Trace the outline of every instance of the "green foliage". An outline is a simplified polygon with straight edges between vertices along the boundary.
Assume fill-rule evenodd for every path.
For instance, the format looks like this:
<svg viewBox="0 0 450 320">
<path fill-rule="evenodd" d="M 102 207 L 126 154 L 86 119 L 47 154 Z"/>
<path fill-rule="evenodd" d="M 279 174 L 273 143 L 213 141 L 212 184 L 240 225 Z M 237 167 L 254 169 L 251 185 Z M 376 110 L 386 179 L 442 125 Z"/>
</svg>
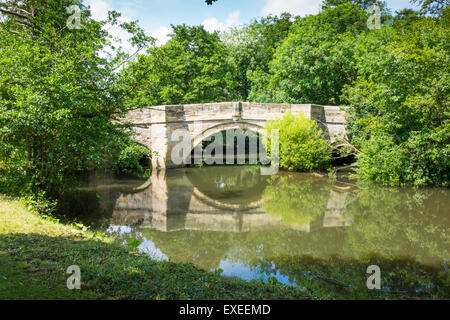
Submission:
<svg viewBox="0 0 450 320">
<path fill-rule="evenodd" d="M 51 217 L 51 215 L 56 212 L 55 211 L 59 203 L 55 200 L 49 200 L 45 193 L 46 192 L 39 192 L 36 196 L 27 198 L 26 203 L 28 205 L 28 209 L 33 210 L 39 214 L 43 216 L 46 216 Z"/>
<path fill-rule="evenodd" d="M 324 0 L 322 3 L 322 9 L 326 9 L 335 7 L 340 5 L 349 3 L 354 4 L 363 9 L 368 9 L 371 5 L 376 5 L 380 7 L 380 9 L 386 7 L 386 3 L 384 1 L 376 0 Z"/>
<path fill-rule="evenodd" d="M 142 174 L 145 170 L 145 162 L 151 157 L 151 153 L 147 147 L 140 145 L 132 144 L 122 149 L 116 162 L 114 164 L 114 171 L 117 173 L 135 173 Z"/>
<path fill-rule="evenodd" d="M 264 144 L 269 154 L 271 151 L 271 134 L 272 130 L 279 130 L 279 147 L 280 167 L 290 170 L 311 170 L 325 167 L 329 162 L 331 155 L 331 148 L 322 131 L 315 121 L 308 119 L 301 113 L 297 115 L 288 112 L 281 120 L 272 120 L 267 122 L 266 126 L 267 132 L 267 136 L 264 140 Z"/>
<path fill-rule="evenodd" d="M 0 157 L 0 192 L 6 194 L 12 194 L 16 195 L 21 196 L 25 195 L 28 190 L 30 190 L 30 182 L 26 175 L 26 171 L 25 169 L 27 165 L 26 160 L 21 154 L 9 146 L 9 145 L 3 144 L 0 147 L 0 155 L 9 155 L 7 156 Z"/>
<path fill-rule="evenodd" d="M 450 179 L 450 149 L 449 145 L 450 137 L 450 131 L 448 127 L 444 130 L 432 133 L 422 132 L 417 132 L 411 133 L 410 138 L 404 143 L 400 144 L 396 144 L 391 135 L 381 134 L 375 134 L 368 140 L 363 142 L 361 150 L 363 154 L 359 156 L 357 172 L 365 178 L 386 184 L 393 185 L 415 184 L 420 186 L 434 184 L 447 184 Z"/>
<path fill-rule="evenodd" d="M 227 48 L 220 38 L 217 32 L 211 33 L 205 30 L 203 26 L 192 26 L 181 25 L 172 27 L 173 31 L 172 38 L 163 46 L 148 49 L 146 54 L 138 56 L 137 60 L 128 67 L 123 73 L 125 81 L 124 86 L 130 88 L 131 94 L 126 104 L 133 107 L 167 104 L 178 104 L 215 102 L 233 99 L 233 88 L 232 75 L 234 71 L 233 65 L 227 60 Z M 136 77 L 142 78 L 138 86 L 133 86 L 136 81 Z"/>
<path fill-rule="evenodd" d="M 411 0 L 411 2 L 417 4 L 421 6 L 423 12 L 434 14 L 440 14 L 444 11 L 442 10 L 448 9 L 450 2 L 449 0 Z"/>
<path fill-rule="evenodd" d="M 270 15 L 253 21 L 249 24 L 242 27 L 234 28 L 225 34 L 224 37 L 229 50 L 231 61 L 235 67 L 234 77 L 236 96 L 245 101 L 247 100 L 251 90 L 255 91 L 261 86 L 265 86 L 265 78 L 269 71 L 269 65 L 277 48 L 288 35 L 293 24 L 293 20 L 299 19 L 287 13 L 283 13 L 279 17 Z"/>
<path fill-rule="evenodd" d="M 16 181 L 9 180 L 10 185 L 25 181 L 21 186 L 27 192 L 28 185 L 35 195 L 42 191 L 49 197 L 55 197 L 73 184 L 77 172 L 103 167 L 106 155 L 114 161 L 123 146 L 132 144 L 129 138 L 132 133 L 114 121 L 125 111 L 123 100 L 127 93 L 119 83 L 119 74 L 115 71 L 117 67 L 126 63 L 130 57 L 117 48 L 106 59 L 107 53 L 111 48 L 111 37 L 105 30 L 105 24 L 118 25 L 119 13 L 111 12 L 107 21 L 96 21 L 91 19 L 89 10 L 81 5 L 81 29 L 67 29 L 66 24 L 68 15 L 65 9 L 74 2 L 65 0 L 52 1 L 46 0 L 21 1 L 9 0 L 1 5 L 10 11 L 20 7 L 22 13 L 18 24 L 16 15 L 8 14 L 0 25 L 0 156 L 1 170 L 17 173 Z M 151 42 L 134 23 L 125 23 L 120 25 L 130 33 L 132 42 L 138 49 Z M 15 190 L 14 186 L 7 186 L 10 192 Z"/>
<path fill-rule="evenodd" d="M 351 82 L 356 75 L 353 53 L 354 39 L 355 35 L 363 33 L 367 30 L 366 22 L 368 17 L 367 13 L 355 4 L 346 3 L 339 6 L 325 9 L 321 13 L 297 20 L 289 35 L 282 44 L 278 47 L 270 64 L 270 70 L 265 76 L 259 75 L 260 81 L 267 81 L 252 88 L 248 100 L 260 102 L 298 103 L 341 104 L 341 91 L 343 86 Z"/>
<path fill-rule="evenodd" d="M 344 91 L 346 98 L 351 104 L 348 130 L 354 144 L 361 148 L 362 153 L 358 155 L 358 172 L 362 177 L 388 184 L 404 184 L 427 185 L 435 184 L 448 185 L 450 168 L 449 157 L 449 125 L 448 121 L 450 113 L 449 94 L 450 72 L 448 26 L 448 15 L 438 18 L 420 16 L 409 11 L 403 11 L 395 20 L 393 27 L 385 27 L 358 39 L 356 50 L 358 76 L 352 85 L 348 85 Z"/>
</svg>

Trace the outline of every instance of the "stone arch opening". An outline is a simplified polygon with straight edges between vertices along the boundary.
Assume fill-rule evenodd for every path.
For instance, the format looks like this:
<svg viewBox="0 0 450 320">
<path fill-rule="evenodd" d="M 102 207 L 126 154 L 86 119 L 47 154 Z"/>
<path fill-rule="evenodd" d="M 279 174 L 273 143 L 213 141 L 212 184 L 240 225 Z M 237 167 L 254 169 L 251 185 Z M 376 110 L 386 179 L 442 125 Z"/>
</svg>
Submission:
<svg viewBox="0 0 450 320">
<path fill-rule="evenodd" d="M 191 138 L 191 165 L 197 164 L 209 164 L 207 158 L 210 152 L 218 161 L 222 155 L 222 161 L 213 164 L 255 164 L 259 160 L 261 156 L 267 154 L 262 143 L 262 139 L 264 135 L 264 130 L 261 126 L 244 122 L 231 122 L 229 123 L 223 123 L 206 129 Z M 216 157 L 215 151 L 222 152 Z"/>
</svg>

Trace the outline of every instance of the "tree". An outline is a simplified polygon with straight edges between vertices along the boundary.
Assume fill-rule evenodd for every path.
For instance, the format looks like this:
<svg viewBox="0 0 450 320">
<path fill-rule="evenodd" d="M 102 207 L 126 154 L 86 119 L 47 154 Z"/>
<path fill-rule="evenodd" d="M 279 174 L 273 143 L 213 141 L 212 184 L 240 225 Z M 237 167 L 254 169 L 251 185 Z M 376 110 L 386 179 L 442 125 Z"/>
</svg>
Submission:
<svg viewBox="0 0 450 320">
<path fill-rule="evenodd" d="M 89 8 L 84 7 L 81 1 L 74 3 L 80 7 L 81 29 L 68 29 L 67 22 L 69 15 L 66 9 L 75 2 L 66 0 L 9 0 L 1 4 L 1 10 L 4 15 L 0 28 L 0 167 L 3 177 L 12 177 L 20 182 L 25 192 L 28 185 L 35 195 L 45 191 L 49 197 L 56 197 L 67 187 L 73 183 L 76 172 L 102 167 L 107 159 L 112 162 L 119 157 L 120 151 L 132 145 L 129 129 L 113 121 L 125 112 L 124 99 L 128 93 L 119 85 L 117 69 L 128 62 L 130 56 L 118 48 L 107 57 L 112 41 L 104 27 L 107 23 L 120 26 L 130 32 L 131 41 L 137 49 L 147 46 L 151 41 L 134 22 L 119 24 L 120 14 L 110 11 L 108 21 L 96 21 L 91 18 Z"/>
<path fill-rule="evenodd" d="M 362 177 L 388 184 L 408 184 L 423 185 L 438 184 L 447 185 L 450 180 L 450 157 L 449 94 L 450 72 L 448 26 L 448 16 L 437 18 L 414 15 L 409 12 L 402 12 L 399 18 L 395 19 L 394 27 L 388 26 L 359 38 L 356 53 L 358 76 L 353 85 L 348 85 L 344 91 L 351 106 L 348 129 L 354 143 L 358 145 L 362 152 L 358 157 L 359 173 Z"/>
<path fill-rule="evenodd" d="M 241 100 L 247 101 L 250 90 L 259 84 L 264 76 L 269 73 L 269 64 L 272 59 L 276 49 L 288 35 L 294 19 L 298 19 L 287 13 L 278 16 L 268 16 L 253 21 L 249 24 L 243 27 L 235 28 L 226 33 L 224 37 L 230 52 L 232 63 L 236 66 L 234 79 L 236 86 L 237 94 Z"/>
<path fill-rule="evenodd" d="M 341 98 L 341 91 L 344 86 L 352 81 L 356 75 L 354 66 L 353 49 L 355 35 L 367 32 L 366 22 L 368 17 L 366 12 L 354 4 L 345 3 L 336 7 L 324 9 L 321 13 L 301 19 L 293 26 L 289 35 L 277 49 L 273 60 L 270 65 L 270 72 L 267 77 L 266 84 L 252 88 L 249 99 L 253 101 L 262 102 L 296 103 L 339 104 L 345 103 Z"/>
<path fill-rule="evenodd" d="M 411 0 L 411 3 L 417 4 L 421 6 L 423 12 L 434 14 L 440 14 L 443 10 L 448 8 L 450 4 L 450 0 Z"/>
<path fill-rule="evenodd" d="M 217 32 L 211 33 L 205 30 L 203 26 L 192 26 L 181 25 L 172 27 L 173 31 L 172 37 L 164 46 L 147 49 L 147 54 L 137 56 L 137 61 L 132 63 L 123 73 L 125 79 L 132 79 L 132 83 L 136 82 L 130 74 L 143 78 L 140 85 L 128 99 L 127 104 L 134 107 L 167 104 L 177 104 L 211 102 L 229 100 L 233 98 L 233 86 L 232 75 L 234 71 L 232 64 L 227 60 L 227 48 L 220 38 Z M 140 70 L 152 70 L 143 76 Z"/>
<path fill-rule="evenodd" d="M 372 6 L 378 6 L 381 10 L 385 11 L 386 9 L 386 4 L 384 1 L 376 0 L 324 0 L 322 3 L 322 10 L 332 8 L 339 6 L 343 4 L 353 4 L 365 10 Z"/>
</svg>

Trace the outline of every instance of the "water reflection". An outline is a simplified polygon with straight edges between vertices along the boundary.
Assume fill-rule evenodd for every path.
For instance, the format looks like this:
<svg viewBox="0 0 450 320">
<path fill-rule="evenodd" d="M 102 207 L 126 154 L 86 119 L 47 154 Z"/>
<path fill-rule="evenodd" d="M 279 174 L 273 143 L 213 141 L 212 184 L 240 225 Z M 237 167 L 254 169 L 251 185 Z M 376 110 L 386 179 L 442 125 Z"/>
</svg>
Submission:
<svg viewBox="0 0 450 320">
<path fill-rule="evenodd" d="M 340 191 L 325 179 L 319 179 L 309 175 L 301 176 L 284 173 L 272 178 L 260 175 L 257 167 L 207 167 L 198 169 L 183 169 L 164 172 L 155 172 L 143 188 L 136 188 L 134 192 L 121 193 L 116 201 L 112 216 L 112 223 L 118 225 L 138 225 L 142 228 L 149 228 L 161 231 L 198 230 L 222 232 L 245 232 L 287 229 L 309 231 L 324 227 L 348 226 L 352 221 L 342 215 L 349 192 Z"/>
<path fill-rule="evenodd" d="M 99 191 L 100 197 L 92 208 L 102 208 L 101 218 L 109 233 L 122 240 L 132 237 L 141 241 L 140 250 L 155 258 L 179 262 L 191 262 L 207 270 L 223 269 L 224 275 L 267 281 L 271 276 L 283 283 L 306 287 L 324 296 L 333 291 L 333 297 L 372 297 L 365 286 L 367 278 L 366 269 L 369 264 L 377 264 L 382 268 L 385 282 L 382 292 L 387 294 L 407 292 L 417 294 L 427 293 L 449 298 L 450 278 L 444 264 L 450 257 L 450 213 L 449 189 L 422 189 L 369 187 L 360 189 L 334 183 L 328 179 L 308 174 L 281 172 L 273 177 L 261 176 L 257 167 L 231 167 L 227 166 L 182 169 L 155 173 L 146 181 L 128 181 L 125 185 L 97 186 L 83 192 Z M 89 201 L 94 202 L 93 197 L 88 197 Z"/>
</svg>

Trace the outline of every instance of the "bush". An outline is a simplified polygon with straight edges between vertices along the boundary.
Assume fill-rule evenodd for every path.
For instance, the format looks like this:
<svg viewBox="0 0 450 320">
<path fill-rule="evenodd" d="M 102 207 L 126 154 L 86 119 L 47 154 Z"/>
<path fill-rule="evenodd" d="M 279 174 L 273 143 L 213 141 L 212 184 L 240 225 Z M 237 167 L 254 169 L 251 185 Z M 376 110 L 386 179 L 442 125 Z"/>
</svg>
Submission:
<svg viewBox="0 0 450 320">
<path fill-rule="evenodd" d="M 143 163 L 147 158 L 151 157 L 151 153 L 147 147 L 141 145 L 133 144 L 123 149 L 120 154 L 114 166 L 114 171 L 117 173 L 135 173 L 142 174 L 145 170 Z"/>
<path fill-rule="evenodd" d="M 396 143 L 390 135 L 382 133 L 375 134 L 368 140 L 361 143 L 362 147 L 362 154 L 358 156 L 358 166 L 357 173 L 366 179 L 372 180 L 389 185 L 410 185 L 423 186 L 435 184 L 445 186 L 449 184 L 450 178 L 450 146 L 448 142 L 450 139 L 450 130 L 448 125 L 431 132 L 412 132 L 407 140 L 403 143 Z"/>
<path fill-rule="evenodd" d="M 266 126 L 267 132 L 267 137 L 263 140 L 269 154 L 271 145 L 271 130 L 279 130 L 279 145 L 280 167 L 290 170 L 311 170 L 324 167 L 329 163 L 331 156 L 331 147 L 325 137 L 322 130 L 320 129 L 315 121 L 308 119 L 302 114 L 295 115 L 288 113 L 280 120 L 276 120 L 268 121 Z"/>
<path fill-rule="evenodd" d="M 361 148 L 362 154 L 358 156 L 358 166 L 356 170 L 359 175 L 366 179 L 392 185 L 398 185 L 403 183 L 405 179 L 405 172 L 409 166 L 409 159 L 403 155 L 402 156 L 401 148 L 395 144 L 390 136 L 381 134 L 372 137 L 363 143 Z"/>
</svg>

